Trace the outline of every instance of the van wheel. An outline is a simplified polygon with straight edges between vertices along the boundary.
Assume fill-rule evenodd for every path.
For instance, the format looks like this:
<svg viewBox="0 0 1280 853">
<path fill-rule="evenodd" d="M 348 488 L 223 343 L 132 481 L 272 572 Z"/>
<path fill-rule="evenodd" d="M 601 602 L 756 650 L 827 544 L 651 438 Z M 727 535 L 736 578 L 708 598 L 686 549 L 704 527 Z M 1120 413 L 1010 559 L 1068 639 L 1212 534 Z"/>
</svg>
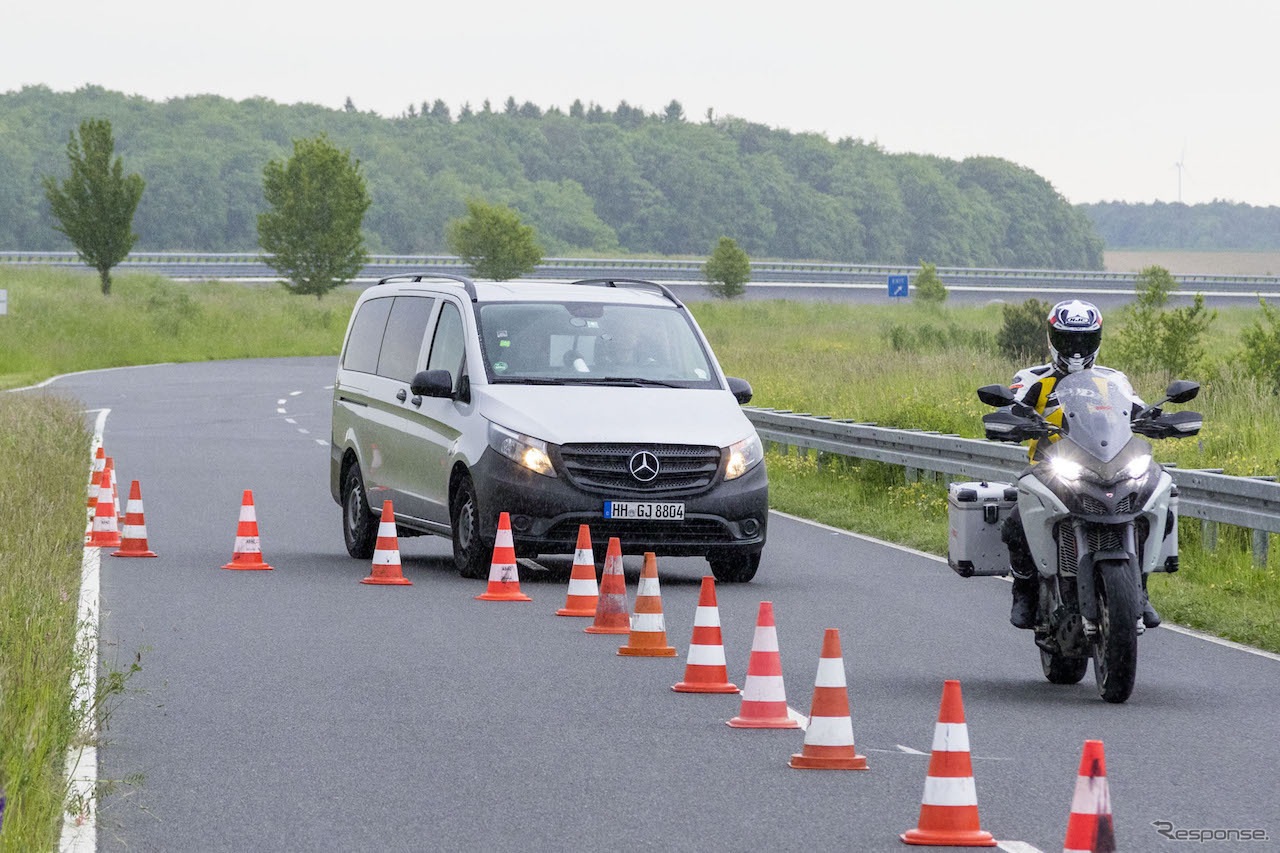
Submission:
<svg viewBox="0 0 1280 853">
<path fill-rule="evenodd" d="M 371 513 L 361 473 L 358 465 L 352 464 L 343 477 L 341 490 L 343 513 L 343 535 L 346 548 L 351 557 L 361 559 L 371 559 L 375 550 L 379 520 Z"/>
<path fill-rule="evenodd" d="M 463 477 L 456 490 L 450 509 L 454 558 L 460 575 L 465 578 L 483 579 L 488 577 L 494 542 L 486 539 L 481 532 L 480 513 L 474 486 L 469 477 Z"/>
<path fill-rule="evenodd" d="M 748 554 L 734 554 L 707 558 L 713 575 L 718 582 L 729 583 L 742 583 L 749 582 L 754 578 L 760 563 L 762 552 Z"/>
</svg>

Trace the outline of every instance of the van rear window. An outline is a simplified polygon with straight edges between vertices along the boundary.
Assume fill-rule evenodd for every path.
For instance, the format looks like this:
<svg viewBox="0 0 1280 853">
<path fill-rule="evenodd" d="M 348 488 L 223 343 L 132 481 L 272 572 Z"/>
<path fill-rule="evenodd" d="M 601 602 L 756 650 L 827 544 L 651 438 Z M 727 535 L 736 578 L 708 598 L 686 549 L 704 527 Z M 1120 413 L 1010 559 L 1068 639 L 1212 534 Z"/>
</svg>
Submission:
<svg viewBox="0 0 1280 853">
<path fill-rule="evenodd" d="M 384 297 L 369 300 L 362 304 L 351 329 L 344 353 L 342 365 L 345 369 L 372 374 L 377 372 L 378 359 L 384 333 L 393 298 Z"/>
</svg>

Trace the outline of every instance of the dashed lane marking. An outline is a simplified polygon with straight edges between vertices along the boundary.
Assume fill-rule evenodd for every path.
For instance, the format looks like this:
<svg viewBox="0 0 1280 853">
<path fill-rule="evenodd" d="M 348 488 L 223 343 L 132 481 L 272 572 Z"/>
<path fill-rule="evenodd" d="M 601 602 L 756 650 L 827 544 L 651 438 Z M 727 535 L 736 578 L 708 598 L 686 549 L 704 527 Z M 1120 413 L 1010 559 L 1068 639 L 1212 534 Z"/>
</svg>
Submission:
<svg viewBox="0 0 1280 853">
<path fill-rule="evenodd" d="M 328 444 L 328 442 L 322 439 L 315 439 L 316 443 L 323 446 Z"/>
<path fill-rule="evenodd" d="M 1040 849 L 1028 843 L 1021 841 L 1005 841 L 997 840 L 997 848 L 1008 853 L 1044 853 Z"/>
<path fill-rule="evenodd" d="M 301 395 L 303 392 L 300 390 L 295 390 L 290 392 L 289 391 L 289 396 L 294 397 Z"/>
<path fill-rule="evenodd" d="M 277 405 L 279 406 L 283 406 L 286 404 L 287 400 L 285 398 L 281 398 L 277 400 Z"/>
<path fill-rule="evenodd" d="M 937 562 L 947 564 L 945 558 L 902 545 L 818 522 L 777 510 L 771 509 L 771 513 L 790 520 L 810 525 L 837 534 L 884 546 Z M 1271 652 L 1211 635 L 1200 631 L 1171 623 L 1165 621 L 1159 630 L 1167 630 L 1280 663 L 1280 654 Z M 999 579 L 1011 583 L 1011 578 L 1004 577 Z"/>
<path fill-rule="evenodd" d="M 929 754 L 897 743 L 896 747 L 900 751 L 907 754 L 923 756 Z"/>
<path fill-rule="evenodd" d="M 295 424 L 298 422 L 293 418 L 285 418 L 285 422 L 291 424 Z"/>
<path fill-rule="evenodd" d="M 298 428 L 297 431 L 302 434 L 310 434 L 309 430 L 308 430 L 304 428 Z"/>
<path fill-rule="evenodd" d="M 277 407 L 276 411 L 280 414 L 287 414 L 287 410 L 285 408 L 281 407 Z"/>
</svg>

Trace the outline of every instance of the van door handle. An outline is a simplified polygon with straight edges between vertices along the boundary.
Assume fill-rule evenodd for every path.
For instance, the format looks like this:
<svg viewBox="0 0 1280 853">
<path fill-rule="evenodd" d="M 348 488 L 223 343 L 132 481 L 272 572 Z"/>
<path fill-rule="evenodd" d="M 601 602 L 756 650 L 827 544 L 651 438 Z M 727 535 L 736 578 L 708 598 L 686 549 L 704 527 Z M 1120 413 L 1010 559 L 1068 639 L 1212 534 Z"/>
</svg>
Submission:
<svg viewBox="0 0 1280 853">
<path fill-rule="evenodd" d="M 407 398 L 407 394 L 404 389 L 400 389 L 395 396 L 397 400 L 403 403 Z"/>
<path fill-rule="evenodd" d="M 412 405 L 416 407 L 420 407 L 422 403 L 422 396 L 414 396 L 410 401 Z"/>
</svg>

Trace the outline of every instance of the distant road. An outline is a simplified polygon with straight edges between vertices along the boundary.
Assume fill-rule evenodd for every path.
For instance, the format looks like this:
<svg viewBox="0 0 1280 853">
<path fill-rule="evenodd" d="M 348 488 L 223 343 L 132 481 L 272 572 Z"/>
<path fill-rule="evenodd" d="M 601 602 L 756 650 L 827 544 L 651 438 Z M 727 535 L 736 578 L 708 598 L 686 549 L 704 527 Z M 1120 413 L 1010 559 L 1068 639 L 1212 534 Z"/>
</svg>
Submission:
<svg viewBox="0 0 1280 853">
<path fill-rule="evenodd" d="M 1021 301 L 1030 297 L 1050 299 L 1080 296 L 1107 306 L 1129 301 L 1134 290 L 1136 274 L 1129 272 L 938 267 L 940 277 L 958 302 Z M 749 299 L 792 299 L 810 301 L 873 302 L 888 300 L 888 276 L 913 275 L 917 267 L 856 264 L 825 264 L 759 260 L 752 263 L 752 282 L 748 287 Z M 690 298 L 703 294 L 701 262 L 690 260 L 640 259 L 552 258 L 538 266 L 530 278 L 567 280 L 606 276 L 633 277 L 678 285 L 678 292 Z M 146 271 L 181 279 L 275 280 L 275 272 L 251 253 L 134 253 L 118 267 L 123 271 Z M 1175 275 L 1179 285 L 1174 298 L 1188 299 L 1198 292 L 1217 302 L 1255 302 L 1259 296 L 1280 300 L 1280 275 L 1199 275 Z M 429 273 L 467 274 L 468 267 L 452 256 L 405 256 L 373 255 L 358 279 L 362 282 L 393 275 Z M 84 267 L 73 253 L 13 252 L 0 252 L 0 265 Z"/>
</svg>

